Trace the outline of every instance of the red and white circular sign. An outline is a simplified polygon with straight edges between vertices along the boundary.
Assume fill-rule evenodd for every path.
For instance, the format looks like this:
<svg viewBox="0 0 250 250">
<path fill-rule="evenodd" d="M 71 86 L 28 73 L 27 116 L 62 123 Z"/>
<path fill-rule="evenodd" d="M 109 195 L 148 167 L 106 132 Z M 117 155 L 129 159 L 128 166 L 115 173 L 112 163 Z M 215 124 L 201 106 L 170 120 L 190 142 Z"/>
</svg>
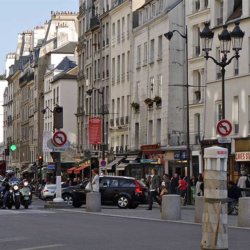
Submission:
<svg viewBox="0 0 250 250">
<path fill-rule="evenodd" d="M 216 130 L 217 128 L 217 133 L 221 135 L 222 136 L 228 136 L 232 131 L 232 125 L 230 121 L 226 120 L 221 120 L 217 123 Z"/>
<path fill-rule="evenodd" d="M 65 133 L 62 131 L 58 131 L 54 133 L 52 140 L 55 145 L 59 147 L 63 146 L 66 142 L 67 141 L 67 137 Z"/>
</svg>

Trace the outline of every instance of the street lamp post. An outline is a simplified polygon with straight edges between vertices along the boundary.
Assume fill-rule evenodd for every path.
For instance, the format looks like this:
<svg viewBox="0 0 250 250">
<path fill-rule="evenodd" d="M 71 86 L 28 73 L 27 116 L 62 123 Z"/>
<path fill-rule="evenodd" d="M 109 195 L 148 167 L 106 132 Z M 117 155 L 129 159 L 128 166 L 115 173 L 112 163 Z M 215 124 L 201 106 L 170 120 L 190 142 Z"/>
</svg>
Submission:
<svg viewBox="0 0 250 250">
<path fill-rule="evenodd" d="M 186 85 L 180 85 L 186 87 L 186 117 L 186 130 L 187 150 L 187 170 L 188 184 L 189 182 L 187 193 L 187 203 L 190 204 L 191 204 L 191 196 L 190 179 L 191 159 L 190 141 L 190 137 L 189 118 L 189 92 L 188 73 L 188 44 L 187 29 L 187 25 L 186 28 L 186 33 L 184 34 L 181 33 L 177 30 L 170 31 L 164 34 L 165 37 L 169 40 L 171 40 L 172 37 L 174 32 L 177 32 L 181 37 L 185 39 L 185 50 L 186 70 Z"/>
<path fill-rule="evenodd" d="M 104 132 L 105 126 L 104 119 L 105 115 L 104 104 L 104 88 L 101 90 L 96 88 L 92 88 L 86 91 L 88 92 L 86 92 L 90 97 L 92 94 L 93 90 L 97 90 L 98 92 L 102 97 L 102 106 L 101 110 L 102 120 L 102 142 L 101 146 L 102 152 L 102 159 L 104 162 L 105 158 L 105 130 Z"/>
<path fill-rule="evenodd" d="M 214 57 L 210 56 L 209 55 L 209 51 L 213 50 L 212 49 L 212 42 L 214 34 L 214 32 L 210 30 L 209 25 L 209 23 L 207 22 L 202 32 L 200 32 L 200 36 L 202 41 L 202 49 L 205 53 L 205 56 L 206 60 L 211 59 L 217 65 L 221 67 L 222 87 L 222 119 L 225 119 L 225 67 L 231 63 L 234 58 L 238 60 L 240 56 L 239 52 L 242 48 L 242 43 L 244 35 L 244 33 L 240 28 L 239 26 L 240 22 L 235 22 L 235 27 L 231 33 L 227 29 L 227 25 L 223 25 L 223 31 L 218 36 L 218 37 L 220 41 L 220 51 L 223 55 L 220 61 L 217 61 Z M 232 49 L 236 52 L 234 53 L 236 54 L 229 59 L 228 60 L 227 55 L 230 51 L 231 42 L 232 40 Z"/>
</svg>

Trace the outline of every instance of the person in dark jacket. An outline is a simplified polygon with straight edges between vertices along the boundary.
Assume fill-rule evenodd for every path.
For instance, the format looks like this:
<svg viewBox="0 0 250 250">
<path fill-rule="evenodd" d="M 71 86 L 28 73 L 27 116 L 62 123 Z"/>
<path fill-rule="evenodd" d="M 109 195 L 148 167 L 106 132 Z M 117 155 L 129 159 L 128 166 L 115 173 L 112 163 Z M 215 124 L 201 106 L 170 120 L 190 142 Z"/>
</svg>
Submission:
<svg viewBox="0 0 250 250">
<path fill-rule="evenodd" d="M 178 174 L 176 172 L 173 177 L 171 179 L 171 194 L 177 194 L 178 190 L 179 182 Z"/>
<path fill-rule="evenodd" d="M 153 201 L 155 200 L 159 205 L 161 204 L 159 196 L 160 192 L 161 183 L 161 179 L 159 175 L 157 175 L 157 173 L 156 169 L 152 169 L 151 173 L 152 175 L 151 181 L 149 189 L 149 197 L 148 204 L 149 202 L 148 210 L 152 210 Z"/>
</svg>

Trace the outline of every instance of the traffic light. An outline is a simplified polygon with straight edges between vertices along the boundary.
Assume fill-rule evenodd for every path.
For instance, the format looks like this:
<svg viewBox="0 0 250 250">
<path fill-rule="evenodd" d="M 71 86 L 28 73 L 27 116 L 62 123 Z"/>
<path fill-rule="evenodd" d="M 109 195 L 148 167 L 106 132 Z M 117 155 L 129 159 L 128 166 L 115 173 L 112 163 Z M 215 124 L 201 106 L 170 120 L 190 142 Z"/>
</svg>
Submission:
<svg viewBox="0 0 250 250">
<path fill-rule="evenodd" d="M 18 147 L 14 144 L 13 143 L 10 147 L 11 152 L 12 151 L 15 151 L 17 148 Z"/>
<path fill-rule="evenodd" d="M 40 155 L 38 158 L 38 165 L 41 166 L 43 165 L 43 156 Z"/>
<path fill-rule="evenodd" d="M 59 106 L 56 106 L 53 111 L 54 123 L 54 129 L 58 129 L 63 128 L 63 107 Z"/>
</svg>

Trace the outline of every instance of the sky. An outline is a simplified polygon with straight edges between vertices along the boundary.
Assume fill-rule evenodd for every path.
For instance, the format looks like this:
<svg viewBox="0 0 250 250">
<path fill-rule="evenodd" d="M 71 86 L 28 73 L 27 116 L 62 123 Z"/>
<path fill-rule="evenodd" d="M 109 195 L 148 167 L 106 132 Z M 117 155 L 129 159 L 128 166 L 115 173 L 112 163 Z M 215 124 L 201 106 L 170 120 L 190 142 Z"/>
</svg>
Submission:
<svg viewBox="0 0 250 250">
<path fill-rule="evenodd" d="M 0 29 L 1 38 L 0 39 L 0 74 L 5 74 L 5 60 L 6 54 L 11 52 L 15 52 L 17 43 L 17 39 L 18 33 L 28 30 L 32 30 L 36 26 L 43 25 L 45 21 L 50 19 L 51 15 L 51 11 L 79 11 L 79 0 L 1 0 Z"/>
</svg>

